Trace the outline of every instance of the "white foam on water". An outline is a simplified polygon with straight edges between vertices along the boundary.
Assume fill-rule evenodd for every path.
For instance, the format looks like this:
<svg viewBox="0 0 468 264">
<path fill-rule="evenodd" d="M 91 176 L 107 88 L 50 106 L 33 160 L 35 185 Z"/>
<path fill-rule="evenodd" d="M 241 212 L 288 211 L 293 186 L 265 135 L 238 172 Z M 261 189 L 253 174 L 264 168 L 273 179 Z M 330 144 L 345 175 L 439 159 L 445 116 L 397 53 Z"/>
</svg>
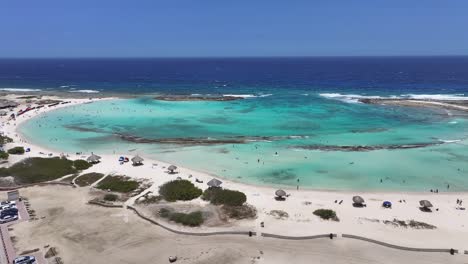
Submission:
<svg viewBox="0 0 468 264">
<path fill-rule="evenodd" d="M 274 95 L 272 94 L 261 94 L 257 95 L 251 94 L 223 94 L 223 97 L 232 97 L 245 98 L 249 98 L 266 97 Z"/>
<path fill-rule="evenodd" d="M 405 98 L 421 100 L 468 100 L 468 97 L 464 96 L 464 94 L 405 94 L 400 96 L 402 97 L 400 98 Z"/>
<path fill-rule="evenodd" d="M 75 93 L 98 93 L 101 91 L 93 90 L 72 90 L 68 92 Z"/>
<path fill-rule="evenodd" d="M 0 91 L 18 92 L 37 92 L 42 91 L 41 89 L 37 89 L 21 88 L 0 88 Z"/>
<path fill-rule="evenodd" d="M 464 96 L 464 94 L 405 94 L 398 96 L 393 95 L 389 96 L 372 96 L 353 94 L 328 93 L 320 93 L 319 95 L 326 98 L 338 100 L 349 103 L 359 103 L 359 99 L 402 99 L 425 100 L 468 100 L 468 97 Z"/>
</svg>

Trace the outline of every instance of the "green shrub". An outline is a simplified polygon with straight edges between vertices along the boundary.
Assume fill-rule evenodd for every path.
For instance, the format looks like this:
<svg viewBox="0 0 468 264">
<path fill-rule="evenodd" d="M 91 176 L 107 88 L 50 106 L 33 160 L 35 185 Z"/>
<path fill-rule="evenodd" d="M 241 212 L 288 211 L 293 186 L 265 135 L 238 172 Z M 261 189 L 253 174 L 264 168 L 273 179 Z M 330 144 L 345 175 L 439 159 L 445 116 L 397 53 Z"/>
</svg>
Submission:
<svg viewBox="0 0 468 264">
<path fill-rule="evenodd" d="M 80 175 L 77 179 L 76 177 L 75 184 L 76 184 L 81 187 L 88 186 L 92 184 L 103 177 L 104 175 L 105 174 L 92 172 L 93 173 L 88 173 Z"/>
<path fill-rule="evenodd" d="M 11 143 L 13 142 L 12 138 L 8 137 L 9 136 L 0 135 L 0 145 L 5 145 L 3 144 Z"/>
<path fill-rule="evenodd" d="M 181 200 L 185 201 L 194 199 L 198 197 L 202 194 L 202 190 L 198 188 L 191 182 L 187 180 L 175 180 L 166 183 L 161 186 L 159 192 L 162 197 L 167 201 L 174 201 Z"/>
<path fill-rule="evenodd" d="M 239 191 L 230 190 L 226 189 L 223 189 L 219 187 L 209 187 L 203 194 L 202 199 L 208 201 L 209 201 L 213 204 L 217 205 L 240 206 L 241 206 L 245 203 L 247 199 L 245 194 Z"/>
<path fill-rule="evenodd" d="M 117 200 L 118 199 L 118 195 L 114 194 L 105 194 L 104 198 L 102 198 L 106 201 L 111 201 L 113 202 Z"/>
<path fill-rule="evenodd" d="M 127 193 L 131 192 L 135 190 L 139 187 L 139 183 L 138 182 L 133 180 L 129 180 L 129 178 L 124 176 L 108 176 L 100 182 L 97 186 L 98 189 L 107 190 L 109 190 L 115 192 Z"/>
<path fill-rule="evenodd" d="M 4 159 L 4 160 L 8 159 L 9 155 L 8 153 L 4 151 L 0 151 L 0 159 Z"/>
<path fill-rule="evenodd" d="M 169 209 L 165 208 L 161 208 L 159 211 L 159 215 L 163 218 L 169 218 L 169 217 L 171 213 L 171 211 Z"/>
<path fill-rule="evenodd" d="M 188 214 L 182 213 L 172 213 L 169 218 L 170 220 L 183 225 L 190 226 L 198 226 L 202 224 L 203 223 L 203 219 L 202 214 L 200 211 L 196 211 Z"/>
<path fill-rule="evenodd" d="M 223 205 L 221 208 L 222 212 L 228 216 L 229 218 L 238 219 L 236 220 L 246 219 L 250 219 L 255 218 L 257 213 L 256 209 L 252 206 L 248 205 L 237 206 L 233 206 Z"/>
<path fill-rule="evenodd" d="M 20 154 L 24 154 L 25 152 L 24 148 L 20 146 L 16 147 L 14 147 L 8 150 L 8 153 L 11 154 L 16 155 Z"/>
<path fill-rule="evenodd" d="M 313 214 L 320 217 L 321 218 L 325 220 L 328 220 L 339 221 L 338 216 L 337 218 L 336 212 L 330 209 L 318 209 L 314 211 Z"/>
<path fill-rule="evenodd" d="M 36 157 L 34 158 L 28 158 L 16 163 L 8 168 L 0 168 L 0 177 L 5 176 L 12 176 L 15 178 L 15 182 L 19 184 L 37 183 L 41 182 L 48 181 L 60 178 L 66 175 L 73 174 L 77 172 L 73 165 L 73 161 L 56 157 L 52 158 L 42 158 Z"/>
<path fill-rule="evenodd" d="M 78 159 L 80 160 L 75 160 L 74 163 L 74 167 L 78 170 L 85 170 L 91 167 L 93 165 L 91 164 L 85 160 Z"/>
</svg>

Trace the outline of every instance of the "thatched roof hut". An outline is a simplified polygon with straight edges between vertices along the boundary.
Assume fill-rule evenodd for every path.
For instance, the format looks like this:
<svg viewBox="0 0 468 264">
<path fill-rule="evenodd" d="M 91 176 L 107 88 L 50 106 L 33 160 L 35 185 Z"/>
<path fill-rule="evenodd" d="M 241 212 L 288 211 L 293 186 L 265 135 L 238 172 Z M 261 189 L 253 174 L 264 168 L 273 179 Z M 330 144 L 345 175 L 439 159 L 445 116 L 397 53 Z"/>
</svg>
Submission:
<svg viewBox="0 0 468 264">
<path fill-rule="evenodd" d="M 222 183 L 223 182 L 217 179 L 214 178 L 208 182 L 207 183 L 208 186 L 211 187 L 220 187 Z"/>
<path fill-rule="evenodd" d="M 280 189 L 276 191 L 275 194 L 276 196 L 281 197 L 286 196 L 287 195 L 285 191 L 281 189 Z"/>
<path fill-rule="evenodd" d="M 360 205 L 364 203 L 366 201 L 360 196 L 355 196 L 352 198 L 353 202 L 354 203 Z"/>
<path fill-rule="evenodd" d="M 423 207 L 428 208 L 433 207 L 433 206 L 431 202 L 427 200 L 422 200 L 419 202 L 422 208 Z"/>
<path fill-rule="evenodd" d="M 135 165 L 141 165 L 144 160 L 143 158 L 138 155 L 136 155 L 136 156 L 131 159 L 131 160 L 134 166 Z"/>
<path fill-rule="evenodd" d="M 177 166 L 173 165 L 170 165 L 168 168 L 168 169 L 171 173 L 175 172 L 173 171 L 177 169 Z"/>
<path fill-rule="evenodd" d="M 87 161 L 91 163 L 98 163 L 100 161 L 101 157 L 93 153 L 92 154 L 92 155 L 87 158 Z"/>
</svg>

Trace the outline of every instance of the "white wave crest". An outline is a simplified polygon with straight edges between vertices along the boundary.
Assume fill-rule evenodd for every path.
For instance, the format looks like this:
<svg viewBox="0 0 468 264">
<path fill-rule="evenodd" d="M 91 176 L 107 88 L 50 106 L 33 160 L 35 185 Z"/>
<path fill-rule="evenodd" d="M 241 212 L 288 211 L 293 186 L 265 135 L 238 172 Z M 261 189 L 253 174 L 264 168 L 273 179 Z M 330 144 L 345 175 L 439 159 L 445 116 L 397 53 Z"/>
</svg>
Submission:
<svg viewBox="0 0 468 264">
<path fill-rule="evenodd" d="M 402 97 L 400 98 L 406 98 L 420 100 L 468 100 L 468 97 L 464 96 L 464 94 L 405 94 L 400 96 Z"/>
<path fill-rule="evenodd" d="M 75 93 L 98 93 L 101 91 L 93 90 L 72 90 L 68 92 Z"/>
<path fill-rule="evenodd" d="M 260 94 L 256 95 L 252 94 L 223 94 L 223 97 L 232 97 L 245 98 L 249 98 L 266 97 L 274 95 L 272 94 Z"/>
<path fill-rule="evenodd" d="M 21 88 L 0 88 L 0 91 L 18 92 L 37 92 L 41 91 L 41 89 L 37 89 Z"/>
<path fill-rule="evenodd" d="M 320 93 L 319 95 L 322 97 L 343 101 L 349 103 L 359 103 L 359 99 L 402 99 L 425 100 L 468 100 L 468 97 L 466 97 L 462 94 L 405 94 L 398 96 L 393 95 L 391 96 L 372 96 L 353 94 L 328 93 Z"/>
</svg>

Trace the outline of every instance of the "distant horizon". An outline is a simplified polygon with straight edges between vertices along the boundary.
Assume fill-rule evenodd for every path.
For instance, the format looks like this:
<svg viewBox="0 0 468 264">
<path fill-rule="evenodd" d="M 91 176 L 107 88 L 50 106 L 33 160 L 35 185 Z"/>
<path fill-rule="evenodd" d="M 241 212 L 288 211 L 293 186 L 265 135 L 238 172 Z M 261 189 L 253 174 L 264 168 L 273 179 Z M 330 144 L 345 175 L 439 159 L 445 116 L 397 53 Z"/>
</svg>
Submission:
<svg viewBox="0 0 468 264">
<path fill-rule="evenodd" d="M 277 59 L 285 58 L 283 59 L 306 58 L 421 58 L 454 57 L 468 57 L 468 54 L 460 54 L 446 55 L 440 54 L 442 55 L 314 55 L 292 56 L 283 55 L 271 56 L 248 56 L 250 55 L 242 56 L 175 56 L 127 56 L 110 56 L 94 57 L 90 56 L 76 57 L 71 56 L 69 57 L 33 57 L 35 56 L 27 57 L 0 57 L 0 60 L 7 59 L 26 59 L 24 60 L 33 59 L 94 59 L 272 59 L 279 58 Z"/>
</svg>

